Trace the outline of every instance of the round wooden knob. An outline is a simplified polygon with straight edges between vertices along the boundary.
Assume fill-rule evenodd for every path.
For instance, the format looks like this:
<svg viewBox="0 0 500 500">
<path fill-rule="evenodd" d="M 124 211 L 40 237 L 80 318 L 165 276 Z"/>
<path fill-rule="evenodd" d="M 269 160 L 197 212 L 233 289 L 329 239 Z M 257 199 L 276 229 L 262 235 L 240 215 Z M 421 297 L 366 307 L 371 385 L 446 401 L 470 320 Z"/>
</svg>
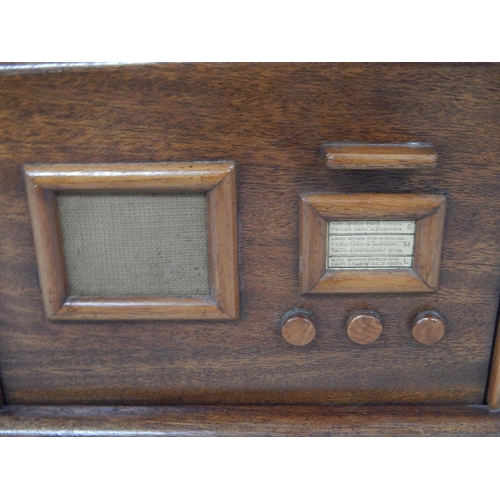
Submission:
<svg viewBox="0 0 500 500">
<path fill-rule="evenodd" d="M 417 315 L 413 321 L 411 328 L 412 336 L 419 342 L 428 345 L 435 343 L 442 339 L 445 333 L 445 323 L 442 317 L 436 311 L 424 311 Z"/>
<path fill-rule="evenodd" d="M 347 333 L 350 339 L 355 342 L 362 345 L 369 344 L 375 341 L 380 337 L 383 328 L 380 316 L 372 311 L 357 311 L 350 316 L 347 322 Z"/>
<path fill-rule="evenodd" d="M 309 344 L 314 338 L 316 334 L 316 328 L 312 316 L 309 312 L 301 310 L 294 310 L 284 315 L 282 320 L 281 333 L 284 339 L 289 343 L 295 346 L 303 346 Z"/>
</svg>

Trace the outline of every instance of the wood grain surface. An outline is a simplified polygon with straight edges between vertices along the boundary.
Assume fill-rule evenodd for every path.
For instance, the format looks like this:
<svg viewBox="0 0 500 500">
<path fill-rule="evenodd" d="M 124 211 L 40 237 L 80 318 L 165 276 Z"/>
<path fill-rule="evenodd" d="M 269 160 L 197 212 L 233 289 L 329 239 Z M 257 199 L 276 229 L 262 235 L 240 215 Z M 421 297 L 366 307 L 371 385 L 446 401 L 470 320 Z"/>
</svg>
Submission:
<svg viewBox="0 0 500 500">
<path fill-rule="evenodd" d="M 499 65 L 355 64 L 176 64 L 71 69 L 67 71 L 0 74 L 0 368 L 7 404 L 121 404 L 125 405 L 267 403 L 353 403 L 483 404 L 485 396 L 500 288 L 500 196 L 500 69 Z M 132 321 L 100 322 L 50 322 L 45 319 L 21 166 L 40 163 L 121 163 L 219 161 L 234 161 L 237 171 L 238 239 L 241 304 L 240 320 L 222 323 Z M 302 295 L 298 287 L 299 195 L 377 193 L 446 195 L 447 209 L 438 293 L 410 294 Z M 435 169 L 396 171 L 336 171 L 326 168 L 320 145 L 333 142 L 432 144 L 439 158 Z M 279 333 L 282 314 L 297 307 L 310 311 L 316 319 L 317 335 L 309 345 L 299 348 L 286 344 Z M 345 335 L 345 322 L 354 310 L 374 310 L 384 319 L 384 334 L 369 347 L 356 345 Z M 418 344 L 411 335 L 410 323 L 419 311 L 438 310 L 447 320 L 447 335 L 432 347 Z"/>
<path fill-rule="evenodd" d="M 401 405 L 381 406 L 314 406 L 304 405 L 252 406 L 178 406 L 165 407 L 112 407 L 72 406 L 64 407 L 42 406 L 6 406 L 0 410 L 0 436 L 285 436 L 500 436 L 500 413 L 489 412 L 485 406 L 405 406 Z"/>
</svg>

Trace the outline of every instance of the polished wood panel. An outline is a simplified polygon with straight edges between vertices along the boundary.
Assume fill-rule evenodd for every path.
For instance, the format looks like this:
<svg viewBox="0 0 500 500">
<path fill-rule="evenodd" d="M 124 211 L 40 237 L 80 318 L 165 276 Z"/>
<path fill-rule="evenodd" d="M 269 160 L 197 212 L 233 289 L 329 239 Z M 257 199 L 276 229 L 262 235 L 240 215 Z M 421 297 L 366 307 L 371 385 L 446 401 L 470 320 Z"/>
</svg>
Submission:
<svg viewBox="0 0 500 500">
<path fill-rule="evenodd" d="M 332 406 L 291 405 L 277 406 L 223 406 L 109 407 L 75 406 L 61 407 L 45 406 L 7 406 L 0 410 L 0 436 L 285 436 L 473 436 L 500 436 L 500 413 L 492 413 L 484 406 L 415 406 L 393 405 L 384 407 L 375 405 L 338 407 Z"/>
<path fill-rule="evenodd" d="M 7 404 L 99 404 L 326 403 L 330 404 L 379 403 L 446 404 L 483 403 L 494 334 L 500 282 L 500 199 L 498 195 L 500 155 L 500 65 L 353 64 L 174 64 L 76 69 L 48 73 L 0 74 L 0 352 L 0 369 Z M 237 165 L 238 225 L 241 308 L 239 321 L 217 322 L 172 321 L 54 322 L 45 320 L 22 170 L 24 164 L 88 164 L 189 162 L 198 160 L 233 162 Z M 301 294 L 299 290 L 299 198 L 302 194 L 355 194 L 374 193 L 446 195 L 447 203 L 439 288 L 436 292 L 415 294 L 374 294 L 368 289 L 358 294 Z M 321 143 L 432 143 L 440 159 L 435 169 L 404 171 L 340 171 L 326 168 Z M 279 334 L 282 314 L 297 306 L 315 314 L 317 333 L 315 340 L 303 348 L 290 347 Z M 384 333 L 369 347 L 355 345 L 345 334 L 345 322 L 353 310 L 375 310 L 383 317 Z M 432 347 L 418 344 L 410 333 L 411 321 L 421 310 L 436 309 L 447 319 L 447 335 Z"/>
<path fill-rule="evenodd" d="M 140 320 L 153 319 L 186 320 L 218 320 L 237 319 L 239 312 L 238 261 L 236 211 L 236 183 L 234 165 L 230 163 L 191 162 L 193 163 L 68 165 L 28 165 L 23 168 L 32 222 L 42 294 L 47 319 L 60 321 L 75 320 Z M 169 192 L 207 192 L 207 208 L 210 273 L 213 298 L 167 297 L 77 297 L 69 296 L 55 192 L 96 192 L 156 191 Z"/>
<path fill-rule="evenodd" d="M 446 197 L 441 195 L 407 194 L 327 194 L 303 194 L 300 199 L 300 224 L 299 257 L 300 261 L 299 276 L 300 289 L 302 293 L 422 293 L 436 291 L 438 287 L 446 206 Z M 328 269 L 326 263 L 326 247 L 328 235 L 327 223 L 332 220 L 416 220 L 413 263 L 411 268 L 393 269 Z"/>
<path fill-rule="evenodd" d="M 358 169 L 362 170 L 373 169 L 377 170 L 400 169 L 423 169 L 436 167 L 437 161 L 437 154 L 433 147 L 428 145 L 410 144 L 391 145 L 377 144 L 328 144 L 323 146 L 327 167 L 335 169 Z"/>
</svg>

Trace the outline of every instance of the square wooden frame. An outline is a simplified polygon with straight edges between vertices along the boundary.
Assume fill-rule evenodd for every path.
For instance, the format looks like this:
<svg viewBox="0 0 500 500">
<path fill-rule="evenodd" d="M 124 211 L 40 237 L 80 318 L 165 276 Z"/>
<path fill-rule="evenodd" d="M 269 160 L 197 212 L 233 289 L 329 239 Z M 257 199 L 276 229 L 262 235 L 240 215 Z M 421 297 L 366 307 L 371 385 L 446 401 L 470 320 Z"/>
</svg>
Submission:
<svg viewBox="0 0 500 500">
<path fill-rule="evenodd" d="M 442 195 L 390 194 L 311 194 L 301 196 L 300 202 L 299 271 L 299 285 L 300 293 L 371 293 L 435 292 L 438 286 L 440 263 L 445 216 L 446 198 Z M 328 225 L 329 220 L 416 220 L 414 256 L 412 268 L 402 269 L 386 269 L 360 270 L 354 269 L 338 270 L 326 269 L 326 248 Z"/>
<path fill-rule="evenodd" d="M 39 276 L 46 318 L 53 320 L 139 320 L 159 319 L 182 320 L 226 320 L 239 318 L 239 297 L 235 165 L 230 162 L 193 162 L 187 163 L 123 164 L 96 164 L 82 165 L 66 164 L 44 165 L 25 165 L 24 174 L 33 231 Z M 211 298 L 167 296 L 85 297 L 69 296 L 56 196 L 57 192 L 77 192 L 81 193 L 138 192 L 207 192 L 207 213 Z"/>
</svg>

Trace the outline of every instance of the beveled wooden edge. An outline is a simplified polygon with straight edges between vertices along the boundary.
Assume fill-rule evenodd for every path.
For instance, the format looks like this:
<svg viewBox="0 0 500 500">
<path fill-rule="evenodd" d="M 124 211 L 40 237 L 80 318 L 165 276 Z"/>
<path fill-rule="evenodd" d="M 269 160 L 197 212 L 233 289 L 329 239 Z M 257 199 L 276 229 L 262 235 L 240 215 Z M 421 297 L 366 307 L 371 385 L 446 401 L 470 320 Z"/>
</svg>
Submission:
<svg viewBox="0 0 500 500">
<path fill-rule="evenodd" d="M 59 321 L 84 320 L 229 320 L 239 318 L 238 258 L 235 165 L 229 162 L 188 162 L 154 164 L 24 165 L 24 175 L 32 223 L 42 296 L 47 319 Z M 64 256 L 55 192 L 122 191 L 207 192 L 207 209 L 210 271 L 213 299 L 200 297 L 68 297 Z"/>
<path fill-rule="evenodd" d="M 363 193 L 351 195 L 347 194 L 316 194 L 300 195 L 299 250 L 299 292 L 315 294 L 340 293 L 427 293 L 436 291 L 438 286 L 446 205 L 446 197 L 442 195 L 382 194 Z M 367 270 L 327 270 L 326 263 L 327 221 L 332 220 L 379 220 L 403 220 L 407 218 L 416 220 L 415 243 L 413 266 L 409 269 Z"/>
<path fill-rule="evenodd" d="M 500 409 L 500 318 L 497 318 L 497 324 L 494 343 L 493 344 L 493 348 L 488 382 L 486 396 L 486 401 L 491 410 L 496 410 Z"/>
<path fill-rule="evenodd" d="M 431 215 L 438 210 L 445 199 L 445 195 L 425 194 L 403 194 L 367 193 L 345 194 L 310 194 L 302 195 L 302 199 L 308 203 L 320 216 L 328 220 L 352 220 L 373 218 L 377 220 L 405 219 L 407 217 L 417 220 Z"/>
<path fill-rule="evenodd" d="M 349 143 L 330 143 L 323 146 L 323 150 L 326 160 L 327 167 L 340 170 L 351 169 L 360 169 L 364 170 L 371 169 L 381 170 L 400 169 L 425 169 L 437 167 L 437 154 L 432 146 L 424 144 L 371 144 Z"/>
<path fill-rule="evenodd" d="M 490 412 L 486 406 L 442 406 L 398 405 L 376 406 L 368 405 L 346 406 L 292 405 L 202 406 L 193 405 L 189 406 L 163 406 L 135 407 L 113 406 L 4 406 L 0 411 L 0 436 L 500 436 L 500 413 Z"/>
<path fill-rule="evenodd" d="M 55 321 L 88 320 L 160 320 L 164 319 L 177 320 L 216 320 L 233 319 L 228 315 L 211 299 L 200 297 L 172 297 L 163 298 L 151 297 L 118 297 L 114 299 L 109 297 L 84 298 L 78 297 L 69 297 L 62 306 L 50 319 Z"/>
<path fill-rule="evenodd" d="M 437 206 L 437 210 L 429 215 L 417 221 L 415 235 L 414 261 L 413 268 L 423 281 L 433 289 L 437 290 L 439 282 L 440 268 L 445 220 L 446 204 L 446 199 L 443 195 Z"/>
<path fill-rule="evenodd" d="M 435 291 L 434 289 L 424 282 L 418 274 L 411 268 L 407 269 L 371 270 L 348 270 L 334 271 L 328 270 L 308 293 L 416 293 L 427 293 Z"/>
<path fill-rule="evenodd" d="M 145 190 L 149 191 L 192 192 L 207 192 L 214 188 L 235 165 L 231 162 L 178 162 L 174 163 L 144 163 L 122 164 L 40 164 L 24 166 L 24 172 L 32 180 L 34 184 L 41 187 L 45 190 L 77 191 L 81 189 L 88 191 L 104 190 L 109 191 Z"/>
<path fill-rule="evenodd" d="M 239 319 L 239 295 L 238 262 L 237 219 L 236 190 L 236 175 L 235 168 L 231 167 L 218 185 L 207 194 L 207 202 L 208 233 L 209 247 L 210 271 L 212 289 L 212 294 L 216 302 L 224 313 L 231 319 Z"/>
<path fill-rule="evenodd" d="M 64 72 L 77 71 L 83 69 L 87 69 L 94 70 L 106 68 L 115 68 L 135 66 L 140 66 L 144 67 L 158 65 L 163 63 L 126 62 L 34 62 L 30 63 L 18 62 L 6 63 L 0 62 L 0 75 L 3 76 L 7 74 L 38 73 L 44 73 L 55 72 L 60 73 Z"/>
<path fill-rule="evenodd" d="M 299 203 L 299 293 L 305 293 L 313 289 L 325 272 L 326 254 L 327 222 L 324 218 L 320 217 L 307 200 L 301 197 Z"/>
<path fill-rule="evenodd" d="M 46 190 L 35 184 L 30 176 L 25 173 L 25 182 L 28 202 L 32 225 L 38 271 L 45 314 L 47 318 L 51 317 L 61 308 L 68 293 L 67 288 L 65 266 L 56 200 L 53 192 Z"/>
</svg>

